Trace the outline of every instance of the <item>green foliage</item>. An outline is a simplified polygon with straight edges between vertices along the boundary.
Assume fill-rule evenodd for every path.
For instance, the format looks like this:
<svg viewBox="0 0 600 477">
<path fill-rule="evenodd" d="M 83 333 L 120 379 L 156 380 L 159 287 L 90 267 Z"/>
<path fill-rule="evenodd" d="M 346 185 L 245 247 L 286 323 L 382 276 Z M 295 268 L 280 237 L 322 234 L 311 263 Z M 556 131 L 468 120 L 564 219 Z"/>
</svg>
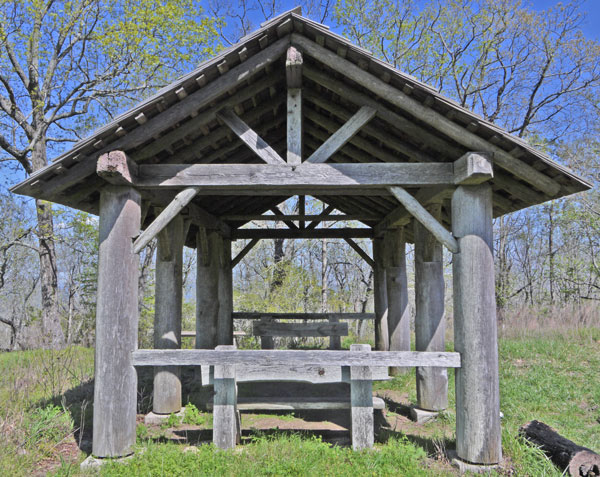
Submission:
<svg viewBox="0 0 600 477">
<path fill-rule="evenodd" d="M 67 436 L 71 433 L 73 425 L 72 419 L 66 410 L 58 406 L 53 405 L 49 405 L 44 408 L 36 408 L 27 416 L 26 425 L 27 432 L 26 445 L 29 448 L 35 448 L 47 452 L 51 450 L 53 445 Z"/>
<path fill-rule="evenodd" d="M 212 413 L 207 413 L 201 412 L 193 403 L 189 403 L 185 406 L 185 410 L 182 422 L 184 424 L 199 426 L 208 427 L 212 426 Z"/>
</svg>

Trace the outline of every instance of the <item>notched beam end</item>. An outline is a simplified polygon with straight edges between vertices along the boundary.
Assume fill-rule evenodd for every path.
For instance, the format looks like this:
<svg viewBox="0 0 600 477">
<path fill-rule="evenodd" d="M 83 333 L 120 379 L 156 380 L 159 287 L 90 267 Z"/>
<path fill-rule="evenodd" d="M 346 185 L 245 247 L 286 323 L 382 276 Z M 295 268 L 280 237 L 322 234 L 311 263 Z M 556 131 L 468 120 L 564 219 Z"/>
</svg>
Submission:
<svg viewBox="0 0 600 477">
<path fill-rule="evenodd" d="M 491 153 L 475 152 L 469 152 L 454 162 L 454 183 L 457 185 L 476 185 L 487 181 L 493 178 L 493 162 Z"/>
<path fill-rule="evenodd" d="M 97 174 L 109 183 L 117 185 L 133 185 L 137 179 L 138 171 L 138 167 L 136 163 L 129 158 L 125 152 L 121 151 L 111 151 L 101 155 L 98 159 L 96 169 Z"/>
<path fill-rule="evenodd" d="M 302 70 L 303 60 L 302 53 L 292 46 L 290 46 L 287 51 L 286 58 L 286 76 L 287 84 L 288 88 L 301 88 L 302 84 Z"/>
</svg>

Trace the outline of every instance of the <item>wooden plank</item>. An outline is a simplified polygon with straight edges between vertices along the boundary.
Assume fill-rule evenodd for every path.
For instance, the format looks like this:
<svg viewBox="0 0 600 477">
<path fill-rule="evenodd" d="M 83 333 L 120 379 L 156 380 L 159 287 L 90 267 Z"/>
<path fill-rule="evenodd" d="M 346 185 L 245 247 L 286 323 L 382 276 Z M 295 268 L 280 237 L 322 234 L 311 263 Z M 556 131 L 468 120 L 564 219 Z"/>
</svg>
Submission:
<svg viewBox="0 0 600 477">
<path fill-rule="evenodd" d="M 218 241 L 219 246 L 218 251 L 219 260 L 218 265 L 219 272 L 218 301 L 217 341 L 219 345 L 233 345 L 233 320 L 232 316 L 233 310 L 233 291 L 232 276 L 231 253 L 231 240 L 219 236 Z"/>
<path fill-rule="evenodd" d="M 252 239 L 256 238 L 263 239 L 316 239 L 329 238 L 334 239 L 357 238 L 371 238 L 373 235 L 372 229 L 364 228 L 339 228 L 317 229 L 307 229 L 294 230 L 290 229 L 236 229 L 232 231 L 232 239 Z"/>
<path fill-rule="evenodd" d="M 288 89 L 287 98 L 287 163 L 293 165 L 300 165 L 302 162 L 302 135 L 303 131 L 302 126 L 302 91 L 299 89 Z"/>
<path fill-rule="evenodd" d="M 387 289 L 386 283 L 385 264 L 385 255 L 383 239 L 375 238 L 373 241 L 373 255 L 374 265 L 373 269 L 374 275 L 374 285 L 373 289 L 374 297 L 375 325 L 375 349 L 378 351 L 389 351 L 388 312 Z"/>
<path fill-rule="evenodd" d="M 286 80 L 288 89 L 297 89 L 302 87 L 302 74 L 303 58 L 301 52 L 292 46 L 290 46 L 287 51 L 286 56 Z"/>
<path fill-rule="evenodd" d="M 462 359 L 462 368 L 456 372 L 456 441 L 458 458 L 476 464 L 496 464 L 502 460 L 499 394 L 499 381 L 494 259 L 493 254 L 492 191 L 488 183 L 474 186 L 459 186 L 452 197 L 452 216 L 453 232 L 458 239 L 460 250 L 453 258 L 454 332 L 454 344 Z"/>
<path fill-rule="evenodd" d="M 417 351 L 445 351 L 445 288 L 443 266 L 443 250 L 441 245 L 430 232 L 416 220 L 414 226 L 415 260 L 415 347 Z M 430 411 L 439 411 L 448 408 L 448 376 L 446 368 L 416 368 L 417 407 Z M 439 219 L 441 215 L 441 204 L 429 207 L 434 218 Z"/>
<path fill-rule="evenodd" d="M 271 321 L 260 321 L 253 323 L 253 336 L 260 336 L 298 337 L 317 337 L 344 336 L 348 336 L 348 323 L 342 323 L 321 322 L 301 323 L 283 323 Z"/>
<path fill-rule="evenodd" d="M 388 307 L 389 350 L 394 351 L 405 351 L 411 349 L 411 314 L 408 296 L 408 282 L 406 265 L 405 238 L 405 232 L 404 228 L 389 230 L 385 235 L 384 240 L 385 255 L 384 260 L 386 279 L 386 287 Z M 394 367 L 390 369 L 390 375 L 398 375 L 406 373 L 409 369 Z"/>
<path fill-rule="evenodd" d="M 246 245 L 232 260 L 231 264 L 232 268 L 236 266 L 254 247 L 254 246 L 261 240 L 256 238 L 251 240 Z"/>
<path fill-rule="evenodd" d="M 155 273 L 155 304 L 154 327 L 154 349 L 179 349 L 181 344 L 182 292 L 182 271 L 184 238 L 182 217 L 177 215 L 158 236 Z M 153 406 L 153 412 L 159 414 L 167 414 L 180 412 L 182 405 L 180 367 L 154 367 Z"/>
<path fill-rule="evenodd" d="M 257 53 L 241 64 L 219 77 L 218 81 L 213 81 L 188 96 L 185 100 L 175 103 L 161 114 L 149 119 L 147 123 L 134 129 L 124 136 L 112 142 L 101 150 L 93 153 L 94 157 L 110 151 L 122 149 L 130 150 L 143 144 L 174 124 L 187 118 L 201 107 L 215 100 L 238 85 L 248 80 L 281 57 L 289 46 L 289 37 L 280 39 L 262 51 Z M 49 198 L 56 195 L 95 172 L 96 168 L 96 161 L 82 160 L 62 175 L 43 184 L 39 191 L 40 196 Z M 19 190 L 25 193 L 29 184 L 35 180 L 35 175 L 22 183 Z M 90 143 L 83 141 L 73 153 L 81 150 Z M 58 166 L 59 161 L 49 166 L 49 171 Z"/>
<path fill-rule="evenodd" d="M 453 253 L 458 253 L 459 250 L 457 242 L 453 235 L 440 224 L 414 197 L 405 190 L 399 187 L 391 187 L 390 191 L 406 209 L 409 213 L 425 227 L 445 246 Z"/>
<path fill-rule="evenodd" d="M 351 401 L 327 397 L 307 398 L 265 398 L 265 397 L 251 398 L 243 397 L 238 399 L 238 410 L 243 411 L 257 411 L 261 410 L 278 411 L 326 410 L 332 410 L 351 409 Z M 373 397 L 373 409 L 381 410 L 385 409 L 385 403 L 383 399 L 377 397 Z M 213 408 L 211 403 L 207 403 L 207 407 L 209 411 Z M 239 378 L 237 382 L 242 382 Z"/>
<path fill-rule="evenodd" d="M 326 217 L 331 211 L 335 210 L 335 207 L 331 205 L 327 205 L 322 211 L 317 219 L 314 220 L 304 228 L 308 229 L 307 230 L 315 229 L 321 222 L 323 217 Z"/>
<path fill-rule="evenodd" d="M 280 319 L 291 320 L 319 320 L 323 321 L 335 318 L 339 320 L 370 320 L 374 319 L 375 315 L 374 313 L 275 313 L 253 312 L 234 312 L 232 315 L 234 319 L 239 319 L 250 320 L 266 318 L 282 320 Z"/>
<path fill-rule="evenodd" d="M 144 231 L 135 241 L 133 245 L 133 250 L 135 254 L 140 253 L 143 248 L 180 213 L 182 209 L 186 207 L 197 194 L 198 190 L 195 188 L 187 188 L 176 195 L 173 200 L 163 211 Z"/>
<path fill-rule="evenodd" d="M 213 442 L 219 449 L 233 449 L 239 440 L 239 435 L 237 411 L 237 390 L 235 365 L 231 364 L 221 364 L 215 365 L 214 376 L 213 424 Z M 217 346 L 215 353 L 226 352 L 231 350 L 235 350 L 235 346 Z M 222 363 L 227 361 L 224 359 Z"/>
<path fill-rule="evenodd" d="M 496 164 L 550 196 L 556 196 L 560 191 L 561 186 L 546 175 L 512 156 L 507 152 L 442 115 L 399 90 L 367 72 L 354 64 L 301 35 L 292 33 L 292 44 L 299 48 L 302 52 L 322 62 L 336 71 L 350 78 L 358 84 L 414 116 L 415 118 L 432 126 L 442 133 L 471 150 L 478 150 L 493 153 Z"/>
<path fill-rule="evenodd" d="M 131 240 L 139 231 L 141 198 L 137 191 L 129 187 L 117 186 L 106 186 L 101 191 L 100 206 L 98 273 L 98 284 L 96 308 L 96 332 L 92 454 L 97 457 L 121 457 L 131 453 L 136 440 L 137 374 L 133 366 L 131 354 L 137 347 L 138 295 L 139 255 L 132 253 Z"/>
<path fill-rule="evenodd" d="M 258 157 L 268 164 L 285 164 L 285 161 L 280 157 L 278 153 L 274 150 L 251 128 L 238 116 L 230 109 L 223 109 L 217 113 L 217 117 L 225 123 L 239 138 Z"/>
<path fill-rule="evenodd" d="M 299 227 L 292 221 L 284 219 L 282 219 L 282 220 L 288 228 L 293 229 L 298 229 Z M 275 214 L 284 217 L 284 215 L 281 211 L 277 206 L 271 207 L 271 211 Z"/>
<path fill-rule="evenodd" d="M 338 195 L 340 190 L 378 188 L 395 186 L 415 187 L 419 186 L 454 185 L 453 163 L 395 163 L 345 164 L 303 164 L 297 167 L 285 165 L 239 164 L 166 164 L 140 165 L 138 175 L 134 185 L 140 188 L 166 188 L 197 187 L 202 189 L 201 193 L 209 195 L 219 190 L 238 193 L 241 188 L 251 192 L 291 190 L 308 191 L 313 193 Z"/>
<path fill-rule="evenodd" d="M 313 220 L 330 222 L 353 221 L 373 221 L 380 220 L 381 216 L 373 214 L 327 214 L 323 215 L 319 214 L 280 214 L 264 215 L 260 214 L 230 215 L 227 214 L 220 216 L 220 219 L 224 221 L 240 221 L 244 222 L 255 221 L 265 222 L 274 221 L 313 221 Z"/>
<path fill-rule="evenodd" d="M 338 350 L 342 349 L 341 346 L 341 335 L 335 335 L 331 334 L 329 338 L 329 349 L 332 350 Z M 333 317 L 329 319 L 329 323 L 339 323 L 338 319 L 334 317 Z M 347 328 L 347 323 L 346 325 L 346 330 Z M 347 336 L 347 334 L 343 336 Z"/>
<path fill-rule="evenodd" d="M 350 245 L 352 249 L 356 251 L 360 257 L 372 267 L 376 266 L 373 260 L 370 256 L 369 256 L 367 252 L 362 249 L 355 241 L 350 238 L 346 238 L 345 241 Z"/>
<path fill-rule="evenodd" d="M 216 217 L 195 204 L 189 202 L 185 210 L 182 211 L 182 215 L 200 227 L 203 227 L 209 229 L 215 229 L 222 235 L 226 237 L 230 236 L 231 228 L 221 220 Z"/>
<path fill-rule="evenodd" d="M 306 161 L 308 163 L 321 163 L 325 162 L 347 143 L 351 138 L 359 132 L 361 128 L 371 120 L 377 113 L 376 109 L 369 106 L 363 106 L 354 115 L 309 157 Z"/>
<path fill-rule="evenodd" d="M 461 367 L 461 358 L 459 352 L 416 352 L 412 351 L 390 352 L 353 353 L 349 351 L 309 350 L 227 350 L 218 352 L 214 350 L 137 350 L 132 353 L 132 363 L 136 366 L 176 365 L 185 366 L 216 365 L 225 362 L 232 365 L 241 365 L 251 363 L 255 365 L 286 365 L 319 366 L 324 365 L 335 366 L 440 366 L 456 368 Z"/>
<path fill-rule="evenodd" d="M 350 366 L 351 410 L 351 423 L 352 445 L 354 450 L 372 449 L 374 442 L 374 422 L 371 367 L 366 366 Z M 372 350 L 369 344 L 352 344 L 350 348 L 350 352 L 361 353 L 368 353 Z"/>
</svg>

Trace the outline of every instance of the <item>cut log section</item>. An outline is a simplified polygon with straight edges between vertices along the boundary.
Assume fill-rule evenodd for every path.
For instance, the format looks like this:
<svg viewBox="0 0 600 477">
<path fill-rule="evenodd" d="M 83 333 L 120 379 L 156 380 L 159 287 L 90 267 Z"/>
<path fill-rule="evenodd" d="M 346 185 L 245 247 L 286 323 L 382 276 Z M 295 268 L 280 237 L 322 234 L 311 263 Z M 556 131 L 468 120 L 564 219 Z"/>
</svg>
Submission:
<svg viewBox="0 0 600 477">
<path fill-rule="evenodd" d="M 570 476 L 587 477 L 600 476 L 600 456 L 588 448 L 582 447 L 567 439 L 561 436 L 554 430 L 547 425 L 534 419 L 520 428 L 520 434 L 527 440 L 541 449 L 552 461 L 556 465 L 563 471 L 567 471 Z"/>
</svg>

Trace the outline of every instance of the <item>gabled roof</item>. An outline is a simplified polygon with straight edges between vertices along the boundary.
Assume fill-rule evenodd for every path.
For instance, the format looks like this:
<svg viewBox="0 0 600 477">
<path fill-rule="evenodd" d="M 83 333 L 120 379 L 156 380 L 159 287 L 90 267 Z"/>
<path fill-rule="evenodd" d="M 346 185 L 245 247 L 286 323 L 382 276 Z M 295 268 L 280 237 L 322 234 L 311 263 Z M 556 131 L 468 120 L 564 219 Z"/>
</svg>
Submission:
<svg viewBox="0 0 600 477">
<path fill-rule="evenodd" d="M 303 107 L 303 154 L 306 158 L 365 104 L 378 105 L 379 114 L 332 157 L 333 162 L 453 162 L 468 151 L 486 151 L 494 156 L 494 215 L 498 216 L 549 200 L 589 189 L 591 185 L 525 142 L 439 94 L 436 90 L 383 62 L 322 25 L 303 17 L 297 8 L 266 22 L 256 31 L 101 128 L 50 164 L 13 188 L 13 192 L 52 201 L 93 213 L 98 212 L 99 190 L 105 182 L 96 175 L 96 162 L 101 153 L 122 149 L 137 163 L 260 163 L 256 156 L 214 115 L 223 107 L 230 107 L 281 155 L 286 156 L 286 101 L 285 52 L 291 44 L 304 54 L 302 95 Z M 250 197 L 246 196 L 197 196 L 195 204 L 215 215 L 262 213 L 288 197 L 266 196 Z M 344 197 L 328 196 L 322 199 L 345 213 L 370 213 L 381 218 L 399 206 L 385 189 L 378 193 Z M 165 206 L 176 192 L 143 191 L 142 196 L 148 206 Z M 444 222 L 449 223 L 449 206 L 447 202 L 444 207 Z"/>
</svg>

